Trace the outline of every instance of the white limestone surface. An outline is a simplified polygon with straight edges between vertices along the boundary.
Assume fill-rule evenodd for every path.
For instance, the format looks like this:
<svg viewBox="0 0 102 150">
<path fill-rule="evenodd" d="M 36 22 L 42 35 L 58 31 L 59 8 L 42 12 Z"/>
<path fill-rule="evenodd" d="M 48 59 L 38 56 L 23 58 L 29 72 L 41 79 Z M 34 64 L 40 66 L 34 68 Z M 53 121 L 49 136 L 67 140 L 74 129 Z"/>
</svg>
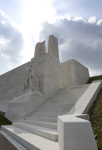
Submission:
<svg viewBox="0 0 102 150">
<path fill-rule="evenodd" d="M 21 88 L 24 82 L 25 72 L 26 67 L 31 63 L 29 62 L 28 62 L 24 64 L 4 74 L 0 76 L 0 101 L 7 100 L 8 100 L 9 103 L 21 90 Z"/>
<path fill-rule="evenodd" d="M 94 82 L 91 84 L 90 85 L 86 91 L 85 92 L 80 98 L 77 102 L 68 113 L 68 115 L 75 114 L 75 115 L 78 114 L 83 114 L 87 113 L 93 103 L 96 98 L 97 95 L 99 91 L 102 86 L 102 81 L 98 80 L 100 81 Z"/>
<path fill-rule="evenodd" d="M 0 133 L 4 135 L 18 150 L 28 150 L 18 142 L 13 138 L 6 133 L 4 131 L 0 130 Z"/>
<path fill-rule="evenodd" d="M 58 141 L 58 134 L 56 130 L 43 127 L 33 125 L 29 124 L 25 124 L 20 122 L 14 122 L 13 125 L 14 126 L 27 131 L 35 134 L 45 138 L 49 139 L 53 141 Z"/>
<path fill-rule="evenodd" d="M 89 78 L 89 73 L 88 69 L 77 61 L 75 60 L 68 60 L 68 61 L 61 63 L 61 69 L 62 83 L 63 87 L 66 87 L 79 85 L 86 84 Z"/>
<path fill-rule="evenodd" d="M 30 113 L 34 111 L 35 107 L 36 108 L 44 102 L 43 95 L 42 95 L 37 92 L 29 92 L 27 93 L 26 93 L 15 98 L 11 101 L 10 102 L 7 108 L 5 116 L 11 121 L 19 120 L 21 119 L 25 119 Z"/>
<path fill-rule="evenodd" d="M 74 116 L 63 115 L 65 116 L 59 116 L 58 119 L 58 133 L 59 137 L 58 141 L 60 149 L 61 150 L 98 150 L 97 147 L 94 136 L 90 121 L 85 120 Z"/>
<path fill-rule="evenodd" d="M 46 53 L 45 41 L 44 41 L 40 43 L 37 43 L 35 49 L 35 53 L 34 57 L 37 57 L 35 56 L 39 55 L 43 53 Z"/>
<path fill-rule="evenodd" d="M 47 122 L 38 121 L 30 120 L 20 120 L 19 122 L 26 124 L 29 124 L 42 127 L 47 128 L 48 128 L 52 129 L 57 130 L 57 123 Z"/>
<path fill-rule="evenodd" d="M 58 142 L 55 142 L 45 138 L 39 136 L 26 131 L 13 126 L 3 126 L 1 127 L 3 131 L 4 131 L 15 139 L 28 149 L 31 150 L 59 150 Z"/>
<path fill-rule="evenodd" d="M 84 116 L 84 113 L 87 113 L 89 109 L 93 103 L 99 91 L 102 86 L 102 81 L 97 81 L 92 83 L 81 97 L 68 113 L 66 115 L 60 116 L 58 118 L 58 128 L 59 142 L 60 150 L 64 150 L 68 149 L 75 150 L 98 150 L 97 147 L 94 136 L 92 128 L 90 121 L 88 121 L 89 117 L 85 114 Z M 83 118 L 85 119 L 82 119 Z"/>
<path fill-rule="evenodd" d="M 58 43 L 57 38 L 52 35 L 49 36 L 48 47 L 48 54 L 51 55 L 59 60 L 59 54 L 58 47 Z"/>
<path fill-rule="evenodd" d="M 3 100 L 1 101 L 0 102 L 0 111 L 2 112 L 6 112 L 7 108 L 8 105 L 10 101 L 8 100 Z"/>
<path fill-rule="evenodd" d="M 70 110 L 75 104 L 78 100 L 83 94 L 90 85 L 91 84 L 87 84 L 85 85 L 76 86 L 69 88 L 62 88 L 47 100 L 37 111 L 30 115 L 32 117 L 40 117 L 45 118 L 43 117 L 47 118 L 45 117 L 49 118 L 47 117 L 52 118 L 57 118 L 57 116 L 67 114 Z"/>
<path fill-rule="evenodd" d="M 39 55 L 32 59 L 31 62 L 33 64 L 32 68 L 34 69 L 32 70 L 36 70 L 39 80 L 40 84 L 40 90 L 43 95 L 44 95 L 44 99 L 46 100 L 58 91 L 62 86 L 61 78 L 61 74 L 60 61 L 54 57 L 46 53 L 41 54 L 43 55 Z"/>
</svg>

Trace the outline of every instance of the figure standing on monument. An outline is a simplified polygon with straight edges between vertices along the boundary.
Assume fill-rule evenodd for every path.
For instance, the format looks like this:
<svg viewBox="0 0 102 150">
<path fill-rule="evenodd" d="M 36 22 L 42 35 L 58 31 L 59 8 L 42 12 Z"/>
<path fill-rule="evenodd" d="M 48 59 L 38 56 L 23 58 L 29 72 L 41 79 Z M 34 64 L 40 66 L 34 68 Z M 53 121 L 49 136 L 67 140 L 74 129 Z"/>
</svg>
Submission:
<svg viewBox="0 0 102 150">
<path fill-rule="evenodd" d="M 32 70 L 30 74 L 30 78 L 29 82 L 30 80 L 29 84 L 29 88 L 33 90 L 34 91 L 40 92 L 39 85 L 39 80 L 37 76 L 36 75 L 36 71 L 34 70 L 33 71 Z"/>
<path fill-rule="evenodd" d="M 26 67 L 25 75 L 25 79 L 24 84 L 21 89 L 21 91 L 15 96 L 17 97 L 21 95 L 22 95 L 25 90 L 29 89 L 29 83 L 31 79 L 30 78 L 30 74 L 32 70 L 32 65 L 28 65 L 27 69 Z"/>
<path fill-rule="evenodd" d="M 23 90 L 29 89 L 29 83 L 31 79 L 30 78 L 30 74 L 32 70 L 32 65 L 30 65 L 26 68 L 25 77 L 25 83 L 23 87 Z"/>
<path fill-rule="evenodd" d="M 23 86 L 22 85 L 22 89 L 21 92 L 16 95 L 16 97 L 20 96 L 20 95 L 24 94 L 24 93 L 29 91 L 30 93 L 30 91 L 35 92 L 37 92 L 41 94 L 40 92 L 39 85 L 39 80 L 37 76 L 35 75 L 37 75 L 35 70 L 32 70 L 32 65 L 29 65 L 26 69 L 25 75 L 26 73 L 25 78 L 25 82 Z"/>
</svg>

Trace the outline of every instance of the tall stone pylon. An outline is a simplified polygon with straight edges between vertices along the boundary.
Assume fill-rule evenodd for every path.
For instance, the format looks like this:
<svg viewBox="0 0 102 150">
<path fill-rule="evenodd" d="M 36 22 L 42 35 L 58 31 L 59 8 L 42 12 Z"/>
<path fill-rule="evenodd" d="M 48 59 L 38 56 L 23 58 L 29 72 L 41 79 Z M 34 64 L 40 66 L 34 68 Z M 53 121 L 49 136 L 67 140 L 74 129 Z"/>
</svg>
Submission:
<svg viewBox="0 0 102 150">
<path fill-rule="evenodd" d="M 45 41 L 44 41 L 40 43 L 37 43 L 35 49 L 35 53 L 34 57 L 35 57 L 40 54 L 45 53 L 46 53 Z"/>
<path fill-rule="evenodd" d="M 52 35 L 49 36 L 48 49 L 48 54 L 49 54 L 58 59 L 59 61 L 59 54 L 58 47 L 58 43 L 57 38 Z"/>
</svg>

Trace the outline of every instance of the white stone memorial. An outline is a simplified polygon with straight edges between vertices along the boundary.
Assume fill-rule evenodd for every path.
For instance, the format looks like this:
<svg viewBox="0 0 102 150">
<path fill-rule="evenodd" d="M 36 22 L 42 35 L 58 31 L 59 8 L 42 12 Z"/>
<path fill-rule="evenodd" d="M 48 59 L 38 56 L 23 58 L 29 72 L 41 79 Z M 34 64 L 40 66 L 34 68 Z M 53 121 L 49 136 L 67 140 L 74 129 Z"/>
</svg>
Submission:
<svg viewBox="0 0 102 150">
<path fill-rule="evenodd" d="M 35 57 L 40 54 L 45 53 L 46 53 L 45 41 L 44 41 L 40 43 L 38 43 L 36 44 L 35 51 L 35 56 L 34 54 Z"/>
<path fill-rule="evenodd" d="M 12 137 L 27 149 L 32 150 L 93 150 L 97 150 L 97 148 L 89 117 L 87 113 L 89 109 L 94 101 L 99 91 L 102 86 L 101 80 L 91 84 L 86 84 L 89 78 L 89 72 L 87 68 L 75 60 L 71 60 L 64 62 L 60 63 L 59 56 L 58 43 L 57 38 L 50 34 L 48 44 L 48 53 L 46 52 L 45 41 L 36 44 L 34 57 L 30 61 L 25 64 L 6 73 L 0 76 L 0 111 L 4 111 L 7 118 L 12 121 L 13 124 L 9 126 L 2 126 L 1 128 L 3 133 Z"/>
</svg>

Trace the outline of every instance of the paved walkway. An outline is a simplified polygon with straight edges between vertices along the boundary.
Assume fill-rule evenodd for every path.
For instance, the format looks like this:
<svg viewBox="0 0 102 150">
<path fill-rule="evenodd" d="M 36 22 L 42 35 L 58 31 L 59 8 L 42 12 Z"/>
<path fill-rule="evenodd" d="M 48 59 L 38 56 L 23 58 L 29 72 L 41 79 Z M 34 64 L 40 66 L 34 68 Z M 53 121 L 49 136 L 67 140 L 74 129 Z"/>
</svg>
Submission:
<svg viewBox="0 0 102 150">
<path fill-rule="evenodd" d="M 19 150 L 11 143 L 0 133 L 0 150 Z"/>
</svg>

